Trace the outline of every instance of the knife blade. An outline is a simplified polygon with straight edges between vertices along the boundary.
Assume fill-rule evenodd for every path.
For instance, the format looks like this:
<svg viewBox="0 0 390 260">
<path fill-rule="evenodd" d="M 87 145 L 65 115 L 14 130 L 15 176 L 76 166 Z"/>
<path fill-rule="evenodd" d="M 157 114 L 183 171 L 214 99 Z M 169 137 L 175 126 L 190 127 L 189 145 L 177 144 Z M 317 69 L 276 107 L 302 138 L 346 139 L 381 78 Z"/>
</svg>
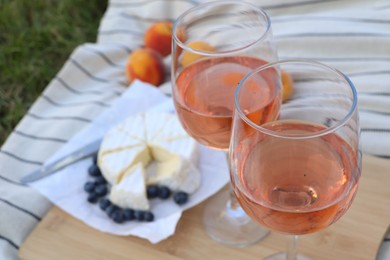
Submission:
<svg viewBox="0 0 390 260">
<path fill-rule="evenodd" d="M 39 180 L 52 174 L 67 166 L 77 162 L 81 160 L 91 156 L 97 152 L 100 146 L 102 140 L 99 139 L 89 143 L 77 150 L 61 158 L 50 164 L 40 168 L 37 170 L 21 178 L 20 183 L 25 184 Z"/>
</svg>

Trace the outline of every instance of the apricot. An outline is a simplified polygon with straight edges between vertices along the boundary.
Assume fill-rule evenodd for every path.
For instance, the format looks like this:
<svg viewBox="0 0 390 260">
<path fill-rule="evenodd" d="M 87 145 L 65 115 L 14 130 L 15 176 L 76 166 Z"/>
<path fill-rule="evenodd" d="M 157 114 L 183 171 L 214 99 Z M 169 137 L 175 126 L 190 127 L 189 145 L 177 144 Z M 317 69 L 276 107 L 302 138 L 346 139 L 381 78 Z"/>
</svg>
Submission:
<svg viewBox="0 0 390 260">
<path fill-rule="evenodd" d="M 281 72 L 282 84 L 282 101 L 284 102 L 288 100 L 291 96 L 293 92 L 293 80 L 291 76 L 288 72 L 284 71 Z"/>
<path fill-rule="evenodd" d="M 177 37 L 180 41 L 184 43 L 186 41 L 187 35 L 185 28 L 181 26 L 178 26 L 176 29 L 176 33 Z"/>
<path fill-rule="evenodd" d="M 215 48 L 208 43 L 203 41 L 193 41 L 189 43 L 188 44 L 187 46 L 192 49 L 200 51 L 208 51 L 210 52 L 215 51 Z M 183 67 L 184 67 L 203 57 L 202 55 L 194 53 L 188 51 L 184 51 L 181 59 L 181 63 Z"/>
<path fill-rule="evenodd" d="M 125 70 L 127 78 L 131 82 L 136 79 L 149 83 L 155 86 L 159 86 L 164 80 L 165 72 L 163 60 L 162 56 L 156 51 L 152 49 L 145 48 L 141 48 L 132 52 L 128 59 Z"/>
<path fill-rule="evenodd" d="M 161 21 L 155 23 L 147 29 L 147 30 L 144 37 L 144 41 L 145 47 L 153 49 L 160 53 L 164 57 L 170 54 L 171 53 L 172 31 L 173 23 L 169 21 Z"/>
</svg>

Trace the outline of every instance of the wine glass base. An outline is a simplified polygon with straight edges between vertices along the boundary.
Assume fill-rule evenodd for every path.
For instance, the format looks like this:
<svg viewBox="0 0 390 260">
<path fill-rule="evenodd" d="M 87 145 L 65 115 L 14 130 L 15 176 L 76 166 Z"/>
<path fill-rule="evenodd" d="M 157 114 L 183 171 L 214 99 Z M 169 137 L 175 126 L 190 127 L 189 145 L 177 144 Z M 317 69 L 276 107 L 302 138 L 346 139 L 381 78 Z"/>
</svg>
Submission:
<svg viewBox="0 0 390 260">
<path fill-rule="evenodd" d="M 248 217 L 244 211 L 235 200 L 231 200 L 231 191 L 228 189 L 219 193 L 213 197 L 211 199 L 206 205 L 203 216 L 203 222 L 208 234 L 213 240 L 226 245 L 237 247 L 244 247 L 255 243 L 262 239 L 269 234 L 269 231 L 262 228 Z"/>
<path fill-rule="evenodd" d="M 286 252 L 281 252 L 269 256 L 263 259 L 266 260 L 288 260 Z M 312 259 L 304 255 L 298 254 L 294 260 L 310 260 Z"/>
</svg>

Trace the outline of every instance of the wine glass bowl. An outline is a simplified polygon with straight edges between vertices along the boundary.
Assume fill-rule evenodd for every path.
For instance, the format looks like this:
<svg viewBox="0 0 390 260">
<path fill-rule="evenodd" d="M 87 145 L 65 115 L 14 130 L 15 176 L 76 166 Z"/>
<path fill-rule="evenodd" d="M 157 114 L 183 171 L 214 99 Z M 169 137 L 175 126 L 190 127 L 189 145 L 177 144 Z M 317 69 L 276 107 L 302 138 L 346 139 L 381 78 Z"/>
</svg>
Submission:
<svg viewBox="0 0 390 260">
<path fill-rule="evenodd" d="M 276 51 L 273 42 L 269 19 L 266 13 L 250 4 L 233 1 L 223 1 L 203 4 L 191 9 L 180 16 L 173 27 L 173 56 L 172 71 L 173 93 L 176 110 L 183 126 L 189 134 L 202 144 L 217 149 L 228 149 L 230 141 L 232 110 L 234 106 L 234 91 L 239 82 L 250 70 L 277 59 Z"/>
<path fill-rule="evenodd" d="M 241 81 L 235 95 L 235 110 L 233 122 L 232 139 L 230 148 L 231 180 L 234 192 L 241 206 L 249 216 L 261 225 L 271 230 L 292 235 L 299 235 L 315 232 L 326 228 L 338 220 L 349 208 L 357 191 L 361 169 L 361 153 L 359 147 L 359 138 L 360 132 L 357 108 L 357 93 L 351 81 L 339 71 L 315 61 L 291 60 L 267 64 L 254 70 Z M 242 108 L 248 109 L 248 104 L 256 103 L 257 96 L 246 94 L 251 91 L 249 82 L 257 77 L 271 76 L 273 84 L 281 86 L 281 71 L 290 74 L 294 83 L 294 92 L 291 98 L 281 105 L 278 120 L 260 125 L 249 117 Z M 253 99 L 248 101 L 248 96 Z"/>
<path fill-rule="evenodd" d="M 252 70 L 269 62 L 277 60 L 277 55 L 269 19 L 266 13 L 252 4 L 236 1 L 219 1 L 201 4 L 183 13 L 175 22 L 173 28 L 172 63 L 172 91 L 175 108 L 183 127 L 187 133 L 200 143 L 213 149 L 228 150 L 230 142 L 232 119 L 234 107 L 234 92 L 240 80 Z M 229 190 L 218 194 L 209 200 L 204 210 L 203 221 L 208 235 L 215 240 L 228 245 L 241 247 L 255 242 L 264 237 L 268 232 L 262 229 L 245 214 Z M 281 101 L 281 89 L 265 86 L 254 81 L 252 87 L 257 94 L 262 93 L 263 101 L 248 112 L 259 122 L 266 122 L 276 119 Z"/>
</svg>

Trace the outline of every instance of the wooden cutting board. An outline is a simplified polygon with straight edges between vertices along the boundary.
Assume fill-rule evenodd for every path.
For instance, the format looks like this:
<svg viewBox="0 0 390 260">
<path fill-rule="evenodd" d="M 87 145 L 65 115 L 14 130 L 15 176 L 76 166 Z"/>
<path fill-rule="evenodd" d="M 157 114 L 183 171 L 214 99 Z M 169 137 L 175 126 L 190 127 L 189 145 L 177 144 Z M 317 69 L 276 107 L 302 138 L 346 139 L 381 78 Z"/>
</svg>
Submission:
<svg viewBox="0 0 390 260">
<path fill-rule="evenodd" d="M 185 212 L 182 217 L 173 236 L 159 243 L 154 245 L 145 240 L 134 237 L 124 237 L 105 234 L 91 228 L 85 224 L 69 215 L 57 207 L 53 207 L 26 240 L 19 251 L 20 259 L 39 260 L 84 259 L 82 260 L 114 259 L 225 259 L 262 259 L 271 254 L 285 249 L 287 240 L 283 235 L 272 233 L 265 239 L 254 245 L 244 248 L 234 248 L 217 243 L 208 237 L 202 225 L 202 212 L 205 202 Z M 300 240 L 299 251 L 314 259 L 375 259 L 379 246 L 390 223 L 390 160 L 387 160 L 365 156 L 361 181 L 357 196 L 352 206 L 345 216 L 331 227 L 318 233 L 302 236 Z"/>
</svg>

